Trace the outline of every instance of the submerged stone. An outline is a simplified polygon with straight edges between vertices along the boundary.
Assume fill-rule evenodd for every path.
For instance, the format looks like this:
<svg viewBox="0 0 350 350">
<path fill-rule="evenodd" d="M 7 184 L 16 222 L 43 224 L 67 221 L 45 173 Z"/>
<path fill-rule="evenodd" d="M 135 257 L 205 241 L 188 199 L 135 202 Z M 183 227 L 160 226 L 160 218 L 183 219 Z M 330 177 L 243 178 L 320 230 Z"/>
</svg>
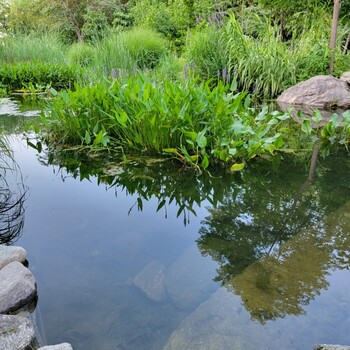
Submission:
<svg viewBox="0 0 350 350">
<path fill-rule="evenodd" d="M 210 258 L 203 257 L 198 250 L 197 246 L 193 245 L 188 248 L 170 267 L 166 272 L 164 281 L 168 293 L 176 306 L 182 309 L 192 309 L 198 306 L 202 302 L 211 296 L 212 293 L 218 288 L 217 284 L 213 283 L 213 279 L 215 275 L 213 267 L 214 264 Z"/>
<path fill-rule="evenodd" d="M 24 248 L 17 246 L 12 246 L 0 245 L 0 270 L 11 262 L 16 261 L 23 263 L 25 262 L 27 254 L 26 250 Z"/>
<path fill-rule="evenodd" d="M 33 326 L 29 320 L 24 317 L 18 316 L 0 315 L 0 350 L 28 350 L 33 349 L 32 345 L 34 345 L 35 341 L 35 332 Z"/>
<path fill-rule="evenodd" d="M 139 288 L 148 298 L 154 301 L 159 302 L 164 301 L 167 295 L 166 289 L 164 283 L 164 265 L 159 261 L 155 260 L 150 263 L 143 269 L 140 272 L 134 279 L 135 286 Z"/>
<path fill-rule="evenodd" d="M 47 346 L 42 347 L 37 350 L 73 350 L 71 344 L 67 343 L 62 343 L 62 344 Z"/>
<path fill-rule="evenodd" d="M 31 272 L 19 262 L 15 261 L 10 263 L 0 270 L 0 313 L 8 313 L 19 309 L 29 303 L 37 294 L 36 282 Z"/>
</svg>

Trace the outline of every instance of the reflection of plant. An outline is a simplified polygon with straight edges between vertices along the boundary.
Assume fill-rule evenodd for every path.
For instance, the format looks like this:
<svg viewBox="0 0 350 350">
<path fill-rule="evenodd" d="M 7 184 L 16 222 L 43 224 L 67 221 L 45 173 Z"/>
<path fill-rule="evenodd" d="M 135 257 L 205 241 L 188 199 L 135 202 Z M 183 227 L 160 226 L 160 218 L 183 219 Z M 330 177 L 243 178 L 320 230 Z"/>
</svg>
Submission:
<svg viewBox="0 0 350 350">
<path fill-rule="evenodd" d="M 126 161 L 120 154 L 118 161 L 115 157 L 90 157 L 82 152 L 50 150 L 45 149 L 39 157 L 40 162 L 44 165 L 59 165 L 60 169 L 64 169 L 72 176 L 81 180 L 96 176 L 99 183 L 107 184 L 111 188 L 124 190 L 129 194 L 138 196 L 135 205 L 139 210 L 143 210 L 143 202 L 155 197 L 158 202 L 157 211 L 164 210 L 167 217 L 167 206 L 174 202 L 178 209 L 177 216 L 183 215 L 184 224 L 188 224 L 191 213 L 196 216 L 195 207 L 200 206 L 203 201 L 207 201 L 214 205 L 220 202 L 227 190 L 227 186 L 222 186 L 223 182 L 228 186 L 233 185 L 231 177 L 223 179 L 208 176 L 204 174 L 199 178 L 197 174 L 185 168 L 180 171 L 176 163 L 167 158 L 155 158 L 135 156 Z M 29 144 L 37 149 L 43 148 L 30 142 Z M 63 171 L 59 171 L 64 178 Z"/>
<path fill-rule="evenodd" d="M 25 190 L 23 189 L 17 194 L 10 186 L 6 180 L 6 175 L 7 171 L 13 172 L 16 170 L 12 167 L 13 163 L 11 155 L 4 140 L 0 138 L 0 244 L 11 244 L 18 238 L 22 231 L 24 220 L 24 212 Z"/>
</svg>

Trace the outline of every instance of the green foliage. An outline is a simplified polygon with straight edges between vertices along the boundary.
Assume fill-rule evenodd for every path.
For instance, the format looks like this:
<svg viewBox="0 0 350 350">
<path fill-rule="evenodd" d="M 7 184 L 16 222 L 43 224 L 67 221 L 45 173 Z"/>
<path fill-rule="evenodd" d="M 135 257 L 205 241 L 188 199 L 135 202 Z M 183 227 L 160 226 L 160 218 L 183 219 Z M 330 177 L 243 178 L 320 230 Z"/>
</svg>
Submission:
<svg viewBox="0 0 350 350">
<path fill-rule="evenodd" d="M 79 77 L 80 72 L 78 68 L 74 66 L 69 66 L 57 63 L 56 64 L 50 63 L 33 62 L 29 63 L 25 63 L 17 64 L 11 63 L 0 65 L 0 84 L 6 87 L 7 91 L 20 90 L 34 87 L 34 89 L 42 90 L 44 88 L 51 87 L 55 89 L 63 89 L 73 88 L 75 83 Z"/>
<path fill-rule="evenodd" d="M 50 112 L 42 121 L 45 130 L 50 130 L 50 140 L 60 140 L 69 145 L 79 145 L 90 148 L 122 146 L 125 152 L 130 149 L 152 153 L 165 153 L 193 166 L 206 169 L 210 164 L 218 163 L 225 164 L 232 172 L 244 169 L 244 162 L 261 155 L 272 157 L 278 152 L 287 148 L 290 135 L 289 121 L 291 116 L 276 112 L 269 113 L 267 107 L 258 113 L 249 106 L 249 96 L 245 93 L 234 94 L 228 85 L 220 83 L 212 89 L 210 81 L 199 84 L 191 80 L 178 83 L 167 81 L 155 84 L 140 74 L 125 81 L 114 80 L 110 87 L 102 84 L 82 88 L 78 86 L 75 92 L 63 91 L 47 105 Z"/>
<path fill-rule="evenodd" d="M 164 2 L 157 2 L 150 0 L 140 0 L 135 3 L 131 10 L 131 16 L 132 14 L 136 26 L 147 26 L 157 31 L 169 39 L 171 39 L 175 46 L 181 46 L 184 41 L 183 39 L 187 29 L 191 23 L 186 7 L 182 1 L 174 1 L 168 4 Z"/>
<path fill-rule="evenodd" d="M 84 43 L 75 43 L 69 47 L 68 54 L 68 59 L 71 64 L 81 66 L 87 66 L 91 65 L 94 61 L 95 57 L 95 49 L 90 44 Z"/>
<path fill-rule="evenodd" d="M 126 31 L 120 34 L 121 39 L 125 44 L 127 50 L 135 62 L 138 68 L 154 68 L 157 64 L 162 56 L 168 52 L 167 43 L 165 39 L 161 35 L 150 29 L 146 28 L 135 27 L 132 30 Z"/>
<path fill-rule="evenodd" d="M 203 79 L 217 79 L 223 78 L 224 81 L 228 77 L 222 77 L 222 74 L 227 68 L 229 60 L 227 47 L 227 43 L 222 33 L 222 31 L 212 26 L 208 26 L 201 30 L 196 32 L 189 36 L 186 48 L 186 57 L 188 61 L 193 63 L 194 71 Z"/>
<path fill-rule="evenodd" d="M 65 55 L 66 47 L 62 42 L 58 33 L 54 32 L 47 32 L 45 33 L 32 33 L 27 35 L 25 34 L 18 34 L 14 36 L 10 35 L 2 39 L 2 45 L 0 45 L 0 61 L 5 62 L 28 62 L 32 61 L 53 62 L 65 62 Z"/>
</svg>

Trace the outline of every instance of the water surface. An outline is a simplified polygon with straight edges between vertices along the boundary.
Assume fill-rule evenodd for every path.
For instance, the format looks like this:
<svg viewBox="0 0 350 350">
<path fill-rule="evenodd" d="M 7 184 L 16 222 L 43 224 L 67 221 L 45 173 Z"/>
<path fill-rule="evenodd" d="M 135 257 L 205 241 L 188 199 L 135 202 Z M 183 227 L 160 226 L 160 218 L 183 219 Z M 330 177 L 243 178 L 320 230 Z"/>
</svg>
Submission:
<svg viewBox="0 0 350 350">
<path fill-rule="evenodd" d="M 145 158 L 136 158 L 127 164 L 106 159 L 89 159 L 44 149 L 40 154 L 28 146 L 14 115 L 7 115 L 0 118 L 6 130 L 27 191 L 23 231 L 16 242 L 28 251 L 29 267 L 37 279 L 39 298 L 36 317 L 43 341 L 49 344 L 69 341 L 75 350 L 116 349 L 173 349 L 311 349 L 318 343 L 349 344 L 350 305 L 348 299 L 350 292 L 349 260 L 350 254 L 350 185 L 348 178 L 350 163 L 347 155 L 334 155 L 318 164 L 313 181 L 307 184 L 308 166 L 285 161 L 279 169 L 273 169 L 270 164 L 255 164 L 243 175 L 197 176 L 168 162 Z"/>
</svg>

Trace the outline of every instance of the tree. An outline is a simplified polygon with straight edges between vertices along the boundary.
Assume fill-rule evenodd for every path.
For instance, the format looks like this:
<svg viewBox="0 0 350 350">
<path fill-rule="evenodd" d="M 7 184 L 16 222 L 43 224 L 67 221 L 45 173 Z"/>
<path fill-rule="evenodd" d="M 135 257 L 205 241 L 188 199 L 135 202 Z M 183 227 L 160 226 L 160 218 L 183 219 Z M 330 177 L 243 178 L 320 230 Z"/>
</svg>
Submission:
<svg viewBox="0 0 350 350">
<path fill-rule="evenodd" d="M 333 15 L 331 32 L 330 41 L 330 48 L 331 52 L 329 64 L 329 73 L 332 74 L 334 70 L 335 54 L 336 43 L 337 35 L 337 30 L 338 26 L 339 16 L 342 0 L 334 0 Z"/>
<path fill-rule="evenodd" d="M 0 2 L 0 35 L 1 37 L 1 32 L 4 32 L 8 30 L 8 23 L 9 11 L 10 7 L 8 2 L 6 1 L 2 2 Z"/>
</svg>

